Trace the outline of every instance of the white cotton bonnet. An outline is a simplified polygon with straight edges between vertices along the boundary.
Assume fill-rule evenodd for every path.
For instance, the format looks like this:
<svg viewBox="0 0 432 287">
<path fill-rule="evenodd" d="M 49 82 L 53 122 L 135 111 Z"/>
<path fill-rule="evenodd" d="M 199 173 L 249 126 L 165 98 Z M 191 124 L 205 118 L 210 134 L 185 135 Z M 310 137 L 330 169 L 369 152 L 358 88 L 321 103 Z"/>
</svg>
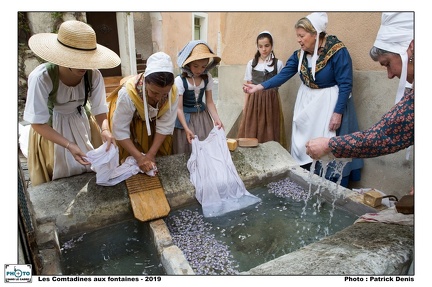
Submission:
<svg viewBox="0 0 432 287">
<path fill-rule="evenodd" d="M 173 69 L 173 64 L 171 60 L 170 56 L 163 52 L 158 52 L 153 54 L 147 59 L 146 68 L 144 73 L 144 77 L 153 73 L 158 72 L 169 72 L 173 74 L 174 74 Z"/>
<path fill-rule="evenodd" d="M 393 12 L 391 13 L 382 13 L 381 21 L 381 25 L 374 43 L 374 46 L 380 49 L 399 54 L 402 60 L 402 69 L 395 103 L 396 103 L 403 97 L 406 82 L 407 72 L 407 65 L 408 61 L 407 50 L 413 38 L 414 30 L 413 31 L 414 15 L 412 12 Z"/>
<path fill-rule="evenodd" d="M 312 75 L 315 80 L 316 62 L 318 58 L 318 54 L 319 36 L 321 32 L 325 32 L 327 27 L 328 22 L 328 18 L 327 13 L 323 12 L 314 12 L 305 17 L 311 22 L 317 33 L 316 41 L 314 51 L 314 53 L 311 60 L 312 64 Z M 304 55 L 304 51 L 302 49 L 300 54 L 298 70 L 300 73 L 301 63 Z"/>
<path fill-rule="evenodd" d="M 156 52 L 147 59 L 146 68 L 144 73 L 144 77 L 156 72 L 168 72 L 174 75 L 173 68 L 173 64 L 169 55 L 163 52 Z M 148 117 L 148 109 L 146 97 L 144 95 L 143 99 L 144 103 L 144 107 L 146 118 L 146 126 L 148 135 L 151 135 L 150 125 Z M 169 103 L 170 111 L 171 109 L 171 95 L 168 95 Z"/>
<path fill-rule="evenodd" d="M 273 42 L 272 46 L 272 50 L 273 52 L 274 44 L 274 40 L 272 34 L 267 30 L 263 30 L 265 31 L 262 31 L 258 34 L 257 39 L 260 35 L 265 34 L 271 35 L 269 36 L 271 37 Z M 270 57 L 273 58 L 273 54 L 271 53 L 270 52 Z M 258 51 L 258 46 L 257 49 Z"/>
</svg>

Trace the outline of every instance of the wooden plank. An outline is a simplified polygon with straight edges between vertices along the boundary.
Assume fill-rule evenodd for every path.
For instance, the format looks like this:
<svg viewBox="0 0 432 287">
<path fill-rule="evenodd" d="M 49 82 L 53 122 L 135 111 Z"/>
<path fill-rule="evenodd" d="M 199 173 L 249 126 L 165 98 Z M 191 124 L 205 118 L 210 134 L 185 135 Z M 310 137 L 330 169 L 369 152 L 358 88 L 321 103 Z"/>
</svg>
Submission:
<svg viewBox="0 0 432 287">
<path fill-rule="evenodd" d="M 160 218 L 167 216 L 170 211 L 170 207 L 159 179 L 158 176 L 153 177 L 147 176 L 149 175 L 139 173 L 131 177 L 126 180 L 126 185 L 128 189 L 128 192 L 135 218 L 143 222 Z"/>
</svg>

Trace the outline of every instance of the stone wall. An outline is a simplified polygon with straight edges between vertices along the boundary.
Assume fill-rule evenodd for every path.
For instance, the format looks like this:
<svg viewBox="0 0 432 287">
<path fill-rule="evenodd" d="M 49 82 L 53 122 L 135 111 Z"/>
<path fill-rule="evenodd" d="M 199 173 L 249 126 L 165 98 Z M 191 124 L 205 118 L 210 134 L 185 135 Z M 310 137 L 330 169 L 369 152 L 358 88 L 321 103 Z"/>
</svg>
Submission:
<svg viewBox="0 0 432 287">
<path fill-rule="evenodd" d="M 56 32 L 60 24 L 65 21 L 74 19 L 86 22 L 85 13 L 81 12 L 28 12 L 26 13 L 22 13 L 22 17 L 19 18 L 20 23 L 19 24 L 21 29 L 25 29 L 26 33 L 23 37 L 19 37 L 18 54 L 18 105 L 19 121 L 22 121 L 22 113 L 25 103 L 27 91 L 27 80 L 29 75 L 39 64 L 45 62 L 35 55 L 28 47 L 28 38 L 32 35 L 38 33 L 47 33 Z"/>
</svg>

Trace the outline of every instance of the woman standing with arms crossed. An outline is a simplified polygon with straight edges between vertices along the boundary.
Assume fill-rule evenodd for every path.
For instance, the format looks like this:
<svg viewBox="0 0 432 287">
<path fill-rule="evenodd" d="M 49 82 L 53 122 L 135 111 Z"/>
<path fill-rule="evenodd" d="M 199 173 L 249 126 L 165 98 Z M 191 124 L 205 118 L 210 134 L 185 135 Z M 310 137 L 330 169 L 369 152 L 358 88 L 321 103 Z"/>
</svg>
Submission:
<svg viewBox="0 0 432 287">
<path fill-rule="evenodd" d="M 283 114 L 278 88 L 257 91 L 252 94 L 245 94 L 245 98 L 242 118 L 237 137 L 240 138 L 257 138 L 259 143 L 271 141 L 277 141 L 285 148 L 287 149 Z M 273 49 L 273 38 L 269 31 L 262 31 L 257 37 L 256 41 L 257 51 L 253 59 L 248 62 L 245 74 L 245 81 L 249 84 L 259 84 L 278 74 L 281 70 L 283 66 L 283 62 L 275 57 Z"/>
<path fill-rule="evenodd" d="M 312 138 L 322 136 L 333 136 L 339 133 L 349 133 L 358 128 L 357 120 L 351 96 L 353 76 L 351 58 L 345 45 L 334 35 L 327 35 L 325 31 L 327 26 L 328 19 L 326 13 L 316 12 L 300 19 L 295 25 L 297 40 L 301 48 L 293 53 L 280 73 L 269 80 L 257 85 L 245 84 L 244 91 L 248 93 L 253 93 L 260 90 L 278 87 L 287 81 L 298 72 L 302 83 L 299 88 L 294 109 L 291 143 L 291 155 L 304 169 L 309 169 L 313 159 L 306 154 L 305 143 Z M 343 174 L 342 185 L 347 187 L 350 174 L 353 180 L 359 180 L 360 176 L 359 170 L 363 165 L 363 161 L 359 159 L 355 159 L 346 165 Z M 329 171 L 325 177 L 336 182 L 337 178 L 332 178 Z"/>
</svg>

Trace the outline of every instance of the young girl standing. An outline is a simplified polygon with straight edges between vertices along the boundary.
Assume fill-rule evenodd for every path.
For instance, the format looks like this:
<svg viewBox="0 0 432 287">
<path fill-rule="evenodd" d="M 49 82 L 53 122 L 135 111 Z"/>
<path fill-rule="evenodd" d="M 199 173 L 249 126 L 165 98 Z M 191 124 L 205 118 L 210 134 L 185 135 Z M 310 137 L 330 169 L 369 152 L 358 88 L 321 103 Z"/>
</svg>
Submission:
<svg viewBox="0 0 432 287">
<path fill-rule="evenodd" d="M 282 109 L 278 88 L 263 90 L 250 94 L 245 93 L 245 99 L 242 118 L 238 133 L 238 138 L 257 138 L 259 143 L 263 143 L 269 141 L 278 141 L 283 147 L 287 148 Z M 246 69 L 244 80 L 249 84 L 258 84 L 267 80 L 279 73 L 283 66 L 283 62 L 275 57 L 273 50 L 273 38 L 269 31 L 262 31 L 256 38 L 257 51 L 253 59 L 248 62 Z"/>
<path fill-rule="evenodd" d="M 179 53 L 177 63 L 182 70 L 182 74 L 176 77 L 175 82 L 179 95 L 179 99 L 177 111 L 177 118 L 173 135 L 173 153 L 191 153 L 192 149 L 191 143 L 195 136 L 200 140 L 205 140 L 215 125 L 219 128 L 224 128 L 219 116 L 212 95 L 213 79 L 209 71 L 220 63 L 221 58 L 214 54 L 206 42 L 199 40 L 195 40 L 188 43 Z"/>
</svg>

